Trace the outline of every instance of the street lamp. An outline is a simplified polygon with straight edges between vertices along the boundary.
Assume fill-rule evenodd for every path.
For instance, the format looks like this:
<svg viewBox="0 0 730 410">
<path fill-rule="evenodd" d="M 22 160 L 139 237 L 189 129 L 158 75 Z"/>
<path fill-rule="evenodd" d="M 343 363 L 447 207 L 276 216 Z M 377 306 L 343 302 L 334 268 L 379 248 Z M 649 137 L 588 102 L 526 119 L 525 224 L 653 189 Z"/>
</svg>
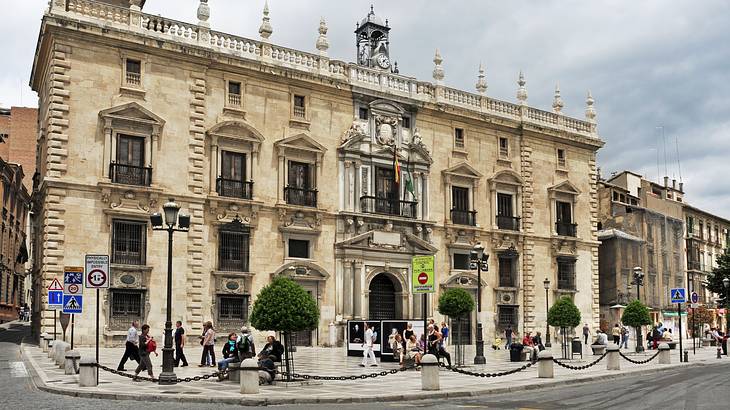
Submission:
<svg viewBox="0 0 730 410">
<path fill-rule="evenodd" d="M 150 215 L 150 219 L 153 230 L 160 230 L 168 232 L 168 261 L 167 284 L 167 299 L 166 318 L 164 334 L 163 361 L 163 370 L 159 377 L 159 385 L 168 385 L 176 383 L 176 376 L 173 370 L 173 347 L 171 315 L 172 291 L 172 268 L 173 232 L 188 232 L 190 224 L 190 216 L 179 214 L 180 206 L 171 198 L 168 202 L 163 205 L 164 223 L 163 222 L 163 215 L 156 213 Z"/>
<path fill-rule="evenodd" d="M 637 300 L 640 301 L 640 286 L 643 286 L 644 274 L 642 268 L 637 266 L 633 268 L 633 275 L 634 281 L 630 284 L 635 284 L 637 291 Z M 640 326 L 636 328 L 637 340 L 636 353 L 643 352 L 644 350 L 641 331 L 641 327 Z"/>
<path fill-rule="evenodd" d="M 730 330 L 730 280 L 727 276 L 723 279 L 723 283 L 725 290 L 726 295 L 725 297 L 726 305 L 725 314 L 726 320 L 726 324 L 725 335 L 727 335 Z"/>
<path fill-rule="evenodd" d="M 474 364 L 485 364 L 486 360 L 484 356 L 484 344 L 482 332 L 481 313 L 481 271 L 488 272 L 488 261 L 489 255 L 484 253 L 484 248 L 480 243 L 476 243 L 470 253 L 470 261 L 473 268 L 475 266 L 478 272 L 477 283 L 477 327 L 476 354 L 474 360 Z"/>
<path fill-rule="evenodd" d="M 551 347 L 550 328 L 547 318 L 548 318 L 549 306 L 549 297 L 550 281 L 547 277 L 543 282 L 544 287 L 546 296 L 546 340 L 545 347 Z"/>
</svg>

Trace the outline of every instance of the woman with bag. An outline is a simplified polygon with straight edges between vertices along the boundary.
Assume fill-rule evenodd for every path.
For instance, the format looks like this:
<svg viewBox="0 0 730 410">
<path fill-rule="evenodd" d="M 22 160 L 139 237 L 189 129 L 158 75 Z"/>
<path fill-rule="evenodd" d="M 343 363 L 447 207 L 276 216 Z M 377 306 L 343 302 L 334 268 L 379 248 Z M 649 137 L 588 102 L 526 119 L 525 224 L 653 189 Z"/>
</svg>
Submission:
<svg viewBox="0 0 730 410">
<path fill-rule="evenodd" d="M 137 377 L 141 371 L 146 369 L 148 373 L 149 377 L 154 378 L 153 369 L 150 358 L 150 351 L 148 344 L 153 343 L 153 338 L 149 336 L 150 325 L 144 324 L 141 329 L 141 333 L 139 336 L 139 355 L 140 359 L 139 364 L 135 371 L 135 376 L 134 381 L 141 381 Z"/>
<path fill-rule="evenodd" d="M 214 347 L 215 339 L 215 332 L 211 321 L 205 322 L 204 328 L 205 332 L 201 343 L 203 347 L 203 350 L 199 367 L 203 367 L 210 363 L 211 368 L 216 366 Z"/>
</svg>

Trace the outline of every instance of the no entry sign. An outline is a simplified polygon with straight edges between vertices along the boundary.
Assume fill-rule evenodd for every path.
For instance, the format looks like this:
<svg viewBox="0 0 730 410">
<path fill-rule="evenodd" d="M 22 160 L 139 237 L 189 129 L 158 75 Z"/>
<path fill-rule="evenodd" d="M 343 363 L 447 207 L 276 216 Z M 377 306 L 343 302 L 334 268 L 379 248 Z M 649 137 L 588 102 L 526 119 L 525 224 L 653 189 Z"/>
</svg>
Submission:
<svg viewBox="0 0 730 410">
<path fill-rule="evenodd" d="M 412 293 L 416 294 L 419 293 L 434 293 L 434 255 L 429 255 L 427 256 L 417 256 L 412 258 Z"/>
<path fill-rule="evenodd" d="M 85 288 L 109 288 L 109 255 L 86 255 L 85 262 Z"/>
</svg>

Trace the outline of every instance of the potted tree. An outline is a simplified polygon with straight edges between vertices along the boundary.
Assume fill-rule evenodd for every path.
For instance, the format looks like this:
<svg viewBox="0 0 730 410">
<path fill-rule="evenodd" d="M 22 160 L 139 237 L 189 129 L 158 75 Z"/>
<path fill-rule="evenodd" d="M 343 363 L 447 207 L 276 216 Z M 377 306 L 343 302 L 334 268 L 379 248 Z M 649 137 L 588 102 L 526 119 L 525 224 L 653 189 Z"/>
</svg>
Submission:
<svg viewBox="0 0 730 410">
<path fill-rule="evenodd" d="M 643 326 L 651 324 L 651 319 L 648 308 L 639 300 L 634 300 L 628 304 L 623 313 L 621 319 L 622 323 L 635 328 L 636 329 L 637 353 L 641 347 L 638 345 L 639 337 L 637 336 L 641 335 L 641 326 Z"/>
<path fill-rule="evenodd" d="M 461 328 L 462 319 L 471 313 L 474 309 L 475 305 L 473 297 L 466 291 L 460 288 L 449 288 L 440 295 L 438 303 L 438 312 L 456 321 L 457 328 L 455 333 L 456 337 L 455 339 L 456 347 L 457 365 L 463 365 L 463 341 L 460 340 L 462 335 Z"/>
<path fill-rule="evenodd" d="M 283 277 L 278 277 L 260 291 L 254 303 L 250 320 L 253 327 L 259 330 L 276 331 L 281 332 L 284 346 L 284 353 L 285 367 L 287 374 L 287 381 L 291 381 L 291 374 L 293 370 L 293 358 L 291 354 L 291 332 L 316 329 L 319 319 L 319 311 L 315 299 L 298 284 L 289 278 Z"/>
<path fill-rule="evenodd" d="M 555 302 L 548 312 L 548 324 L 551 326 L 560 328 L 562 336 L 562 351 L 564 360 L 568 358 L 568 329 L 578 327 L 581 321 L 581 316 L 580 312 L 569 296 L 563 296 Z"/>
</svg>

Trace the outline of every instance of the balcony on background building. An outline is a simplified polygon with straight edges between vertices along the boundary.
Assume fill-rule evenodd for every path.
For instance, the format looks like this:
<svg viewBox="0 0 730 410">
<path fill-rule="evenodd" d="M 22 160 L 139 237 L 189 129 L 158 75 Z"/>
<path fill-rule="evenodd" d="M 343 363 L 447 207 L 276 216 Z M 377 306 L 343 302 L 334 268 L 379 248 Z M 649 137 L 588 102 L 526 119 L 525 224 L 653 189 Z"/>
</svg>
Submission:
<svg viewBox="0 0 730 410">
<path fill-rule="evenodd" d="M 244 181 L 228 179 L 222 177 L 218 177 L 216 183 L 216 191 L 220 196 L 244 199 L 252 199 L 253 181 Z"/>
<path fill-rule="evenodd" d="M 577 223 L 556 222 L 556 230 L 558 235 L 561 236 L 576 237 L 577 227 Z"/>
<path fill-rule="evenodd" d="M 497 226 L 499 229 L 506 230 L 519 231 L 520 227 L 520 218 L 518 217 L 511 216 L 497 215 L 496 218 Z"/>
<path fill-rule="evenodd" d="M 452 223 L 461 225 L 476 226 L 476 211 L 472 211 L 452 209 L 451 212 L 451 219 Z"/>
<path fill-rule="evenodd" d="M 151 167 L 146 167 L 130 165 L 115 163 L 111 163 L 109 172 L 111 181 L 114 183 L 143 186 L 150 186 L 152 169 Z"/>
<path fill-rule="evenodd" d="M 286 203 L 291 205 L 295 205 L 311 207 L 317 207 L 317 189 L 300 188 L 287 186 L 284 190 L 284 198 Z"/>
<path fill-rule="evenodd" d="M 416 218 L 417 214 L 417 202 L 413 201 L 404 201 L 395 199 L 383 198 L 372 196 L 364 196 L 360 197 L 361 211 L 365 213 L 399 216 L 409 218 Z"/>
</svg>

